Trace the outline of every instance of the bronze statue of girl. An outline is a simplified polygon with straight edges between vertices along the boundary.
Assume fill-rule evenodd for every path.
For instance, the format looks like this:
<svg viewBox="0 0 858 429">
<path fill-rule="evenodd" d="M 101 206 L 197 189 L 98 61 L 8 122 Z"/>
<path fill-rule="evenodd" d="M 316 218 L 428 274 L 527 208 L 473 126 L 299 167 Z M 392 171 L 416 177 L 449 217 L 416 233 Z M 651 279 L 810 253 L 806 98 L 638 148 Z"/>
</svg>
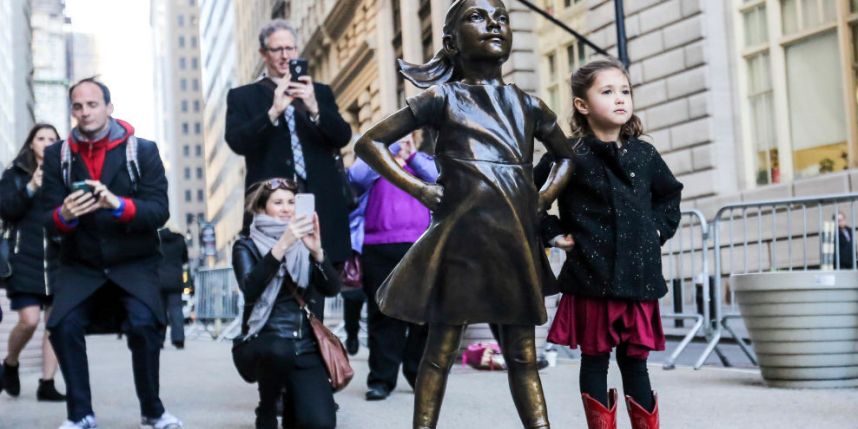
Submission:
<svg viewBox="0 0 858 429">
<path fill-rule="evenodd" d="M 455 0 L 446 13 L 442 48 L 427 65 L 399 64 L 404 76 L 426 91 L 407 100 L 407 106 L 376 124 L 357 142 L 356 153 L 379 173 L 433 210 L 433 221 L 424 235 L 417 241 L 379 289 L 376 298 L 382 313 L 413 323 L 429 323 L 429 337 L 416 382 L 413 427 L 417 429 L 435 429 L 448 375 L 467 324 L 486 322 L 500 324 L 500 343 L 508 366 L 510 387 L 520 418 L 526 428 L 549 428 L 549 423 L 540 379 L 537 371 L 534 326 L 547 321 L 542 288 L 554 281 L 538 233 L 538 214 L 546 209 L 570 179 L 572 149 L 557 123 L 555 114 L 540 100 L 503 81 L 501 68 L 511 52 L 512 36 L 508 12 L 501 0 Z M 435 158 L 441 173 L 437 185 L 423 182 L 401 168 L 386 147 L 405 135 L 421 127 L 431 128 L 436 136 Z M 538 191 L 533 182 L 532 161 L 535 138 L 541 141 L 558 159 L 545 186 Z"/>
</svg>

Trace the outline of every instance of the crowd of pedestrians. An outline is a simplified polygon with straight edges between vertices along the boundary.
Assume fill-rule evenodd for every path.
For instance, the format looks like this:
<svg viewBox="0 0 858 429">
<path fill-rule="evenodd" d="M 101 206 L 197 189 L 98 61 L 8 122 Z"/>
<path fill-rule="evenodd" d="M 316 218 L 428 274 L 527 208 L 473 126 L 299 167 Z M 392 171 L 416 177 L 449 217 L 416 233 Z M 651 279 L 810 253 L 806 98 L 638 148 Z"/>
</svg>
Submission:
<svg viewBox="0 0 858 429">
<path fill-rule="evenodd" d="M 232 359 L 241 378 L 258 386 L 255 428 L 335 428 L 337 406 L 321 345 L 316 339 L 310 319 L 324 317 L 324 300 L 341 292 L 358 265 L 361 286 L 345 292 L 348 353 L 358 353 L 361 309 L 366 302 L 369 356 L 366 400 L 385 400 L 395 389 L 400 370 L 415 393 L 414 428 L 436 428 L 448 373 L 468 323 L 489 322 L 507 360 L 512 394 L 525 428 L 549 428 L 535 347 L 534 325 L 545 322 L 544 294 L 564 292 L 549 340 L 583 350 L 579 385 L 590 428 L 616 421 L 616 391 L 606 385 L 609 356 L 615 348 L 633 428 L 657 428 L 659 405 L 645 369 L 648 352 L 665 347 L 657 300 L 665 293 L 658 248 L 676 232 L 681 187 L 653 147 L 639 139 L 644 127 L 634 113 L 628 73 L 617 61 L 599 60 L 584 66 L 571 77 L 574 139 L 564 135 L 553 112 L 537 98 L 502 80 L 501 66 L 509 55 L 511 42 L 509 15 L 500 0 L 455 0 L 446 15 L 444 46 L 427 65 L 400 64 L 405 77 L 425 90 L 357 140 L 358 159 L 345 171 L 339 153 L 352 139 L 352 129 L 340 114 L 332 88 L 310 79 L 295 29 L 284 20 L 274 20 L 260 29 L 258 51 L 265 70 L 256 81 L 230 90 L 226 98 L 225 141 L 245 162 L 245 214 L 242 230 L 232 248 L 232 264 L 244 302 L 241 332 L 233 344 Z M 185 346 L 181 300 L 189 256 L 183 235 L 168 228 L 168 184 L 157 143 L 136 136 L 132 124 L 114 118 L 110 89 L 97 79 L 85 79 L 72 85 L 68 96 L 76 125 L 63 141 L 51 125 L 37 125 L 0 181 L 0 212 L 11 251 L 12 276 L 2 281 L 18 316 L 1 369 L 0 388 L 17 397 L 21 389 L 18 373 L 20 353 L 44 318 L 46 322 L 38 400 L 67 402 L 67 419 L 59 429 L 98 428 L 92 399 L 85 336 L 92 333 L 123 333 L 129 348 L 142 428 L 171 429 L 183 428 L 182 421 L 165 409 L 159 386 L 160 352 L 167 338 L 179 350 Z M 558 282 L 550 272 L 543 249 L 551 245 L 565 250 L 568 256 Z M 423 128 L 435 139 L 435 154 L 421 152 L 413 136 Z M 533 168 L 533 139 L 545 142 L 550 152 Z M 68 393 L 58 393 L 52 380 L 59 365 Z M 544 212 L 559 195 L 559 217 Z"/>
</svg>

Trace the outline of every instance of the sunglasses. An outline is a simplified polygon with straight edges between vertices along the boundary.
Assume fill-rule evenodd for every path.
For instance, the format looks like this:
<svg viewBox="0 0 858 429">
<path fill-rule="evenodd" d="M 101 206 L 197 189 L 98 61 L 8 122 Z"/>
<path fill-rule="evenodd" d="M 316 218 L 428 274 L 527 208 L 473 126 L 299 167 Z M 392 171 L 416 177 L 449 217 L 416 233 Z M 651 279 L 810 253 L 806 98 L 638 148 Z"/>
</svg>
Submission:
<svg viewBox="0 0 858 429">
<path fill-rule="evenodd" d="M 282 178 L 274 178 L 265 181 L 264 184 L 269 190 L 273 190 L 282 189 L 286 190 L 293 191 L 297 189 L 297 185 L 291 180 Z"/>
</svg>

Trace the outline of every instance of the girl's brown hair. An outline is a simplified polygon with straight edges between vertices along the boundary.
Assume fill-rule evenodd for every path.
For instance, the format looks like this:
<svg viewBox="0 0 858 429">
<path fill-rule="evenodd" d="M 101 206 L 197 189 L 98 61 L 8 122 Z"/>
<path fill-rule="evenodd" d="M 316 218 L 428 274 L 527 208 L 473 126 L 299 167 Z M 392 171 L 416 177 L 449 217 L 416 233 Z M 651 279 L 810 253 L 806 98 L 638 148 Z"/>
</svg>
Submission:
<svg viewBox="0 0 858 429">
<path fill-rule="evenodd" d="M 586 100 L 586 94 L 594 82 L 598 74 L 605 70 L 615 69 L 622 72 L 631 85 L 630 75 L 622 63 L 612 58 L 605 58 L 592 61 L 586 64 L 573 73 L 571 77 L 571 94 L 573 99 L 578 98 Z M 587 117 L 575 109 L 573 100 L 573 112 L 570 124 L 573 136 L 578 137 L 582 137 L 594 134 L 588 123 Z M 620 133 L 620 138 L 636 138 L 643 134 L 643 126 L 641 120 L 634 113 L 631 118 L 622 127 Z"/>
<path fill-rule="evenodd" d="M 58 141 L 60 137 L 59 134 L 53 125 L 45 123 L 37 123 L 31 128 L 25 141 L 18 153 L 15 159 L 15 163 L 18 163 L 28 174 L 32 175 L 35 171 L 37 167 L 37 160 L 35 152 L 31 146 L 35 138 L 37 133 L 43 129 L 50 129 L 57 137 Z"/>
<path fill-rule="evenodd" d="M 258 182 L 250 186 L 251 191 L 246 198 L 245 205 L 246 212 L 250 214 L 255 214 L 261 211 L 264 211 L 269 198 L 273 193 L 279 189 L 287 190 L 295 194 L 298 189 L 296 184 L 290 180 L 282 178 L 274 178 Z"/>
</svg>

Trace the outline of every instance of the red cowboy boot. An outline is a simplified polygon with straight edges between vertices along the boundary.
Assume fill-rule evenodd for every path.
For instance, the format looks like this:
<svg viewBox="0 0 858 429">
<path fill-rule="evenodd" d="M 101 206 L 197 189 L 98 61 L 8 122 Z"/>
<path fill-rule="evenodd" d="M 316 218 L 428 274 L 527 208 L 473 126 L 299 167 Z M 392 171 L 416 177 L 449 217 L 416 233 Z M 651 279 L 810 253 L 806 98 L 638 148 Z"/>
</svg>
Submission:
<svg viewBox="0 0 858 429">
<path fill-rule="evenodd" d="M 582 398 L 587 421 L 588 429 L 616 429 L 616 411 L 617 393 L 616 389 L 610 389 L 608 393 L 608 403 L 611 408 L 606 408 L 603 404 L 586 393 L 582 393 Z"/>
<path fill-rule="evenodd" d="M 652 412 L 649 412 L 632 399 L 630 396 L 626 395 L 626 399 L 627 407 L 633 429 L 659 429 L 659 416 L 657 396 L 653 390 L 653 404 L 654 404 Z"/>
</svg>

